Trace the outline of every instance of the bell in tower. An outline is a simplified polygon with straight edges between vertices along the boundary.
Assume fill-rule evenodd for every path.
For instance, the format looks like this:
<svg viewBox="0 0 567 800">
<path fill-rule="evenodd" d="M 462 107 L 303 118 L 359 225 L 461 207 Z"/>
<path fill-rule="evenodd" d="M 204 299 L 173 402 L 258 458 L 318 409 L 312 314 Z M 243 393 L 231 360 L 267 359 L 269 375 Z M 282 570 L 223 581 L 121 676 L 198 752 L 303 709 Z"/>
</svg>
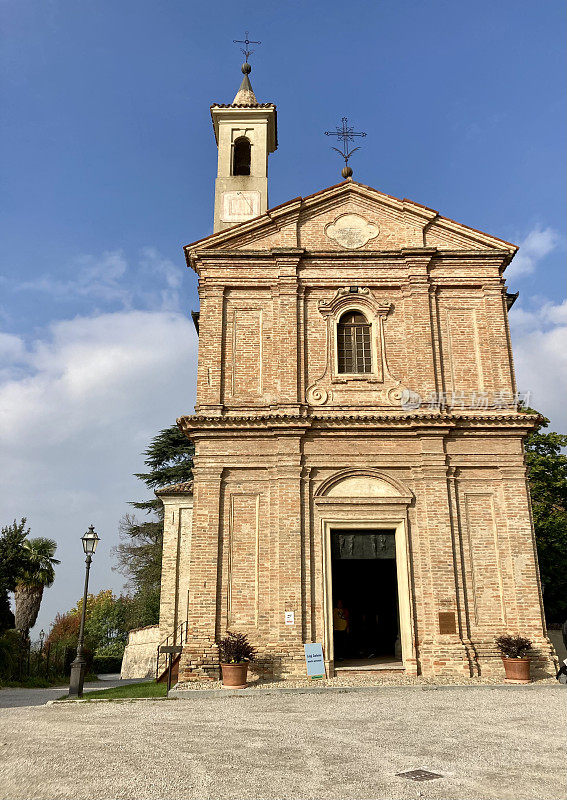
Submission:
<svg viewBox="0 0 567 800">
<path fill-rule="evenodd" d="M 218 166 L 215 187 L 214 233 L 253 218 L 265 212 L 268 207 L 268 155 L 277 149 L 277 131 L 276 106 L 271 103 L 257 103 L 249 78 L 251 67 L 247 59 L 251 51 L 245 49 L 246 60 L 242 67 L 243 77 L 242 82 L 232 104 L 212 104 L 211 113 L 218 152 Z M 252 42 L 245 40 L 246 48 Z"/>
</svg>

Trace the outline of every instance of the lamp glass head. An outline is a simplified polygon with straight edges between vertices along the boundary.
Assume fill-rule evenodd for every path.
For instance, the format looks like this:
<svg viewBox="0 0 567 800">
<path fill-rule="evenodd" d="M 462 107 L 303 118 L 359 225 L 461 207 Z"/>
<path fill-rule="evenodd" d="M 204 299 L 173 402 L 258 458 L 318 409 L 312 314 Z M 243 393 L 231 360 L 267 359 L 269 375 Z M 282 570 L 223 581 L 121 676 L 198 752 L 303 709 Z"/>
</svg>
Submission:
<svg viewBox="0 0 567 800">
<path fill-rule="evenodd" d="M 81 537 L 84 551 L 86 555 L 94 555 L 99 539 L 99 537 L 95 531 L 93 526 L 91 525 L 86 533 Z"/>
</svg>

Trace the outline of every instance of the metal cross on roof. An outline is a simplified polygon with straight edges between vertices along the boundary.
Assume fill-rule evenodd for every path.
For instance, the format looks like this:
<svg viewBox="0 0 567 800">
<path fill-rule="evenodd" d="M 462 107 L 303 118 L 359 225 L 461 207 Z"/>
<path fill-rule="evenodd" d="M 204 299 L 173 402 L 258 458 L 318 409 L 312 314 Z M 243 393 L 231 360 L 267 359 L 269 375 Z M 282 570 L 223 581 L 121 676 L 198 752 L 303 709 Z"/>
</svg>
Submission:
<svg viewBox="0 0 567 800">
<path fill-rule="evenodd" d="M 245 31 L 245 40 L 233 40 L 233 42 L 239 44 L 243 44 L 244 46 L 241 50 L 245 56 L 245 61 L 248 62 L 248 58 L 254 51 L 250 50 L 249 47 L 250 44 L 261 44 L 261 41 L 249 40 L 249 31 Z"/>
<path fill-rule="evenodd" d="M 342 141 L 342 148 L 331 147 L 332 149 L 339 153 L 345 162 L 345 166 L 342 171 L 342 175 L 346 178 L 352 176 L 352 168 L 348 166 L 348 161 L 352 154 L 361 148 L 357 147 L 350 149 L 349 142 L 354 142 L 355 137 L 365 137 L 367 132 L 359 132 L 355 131 L 353 126 L 348 126 L 348 117 L 343 117 L 341 121 L 341 126 L 336 126 L 336 131 L 324 131 L 325 135 L 330 136 L 335 136 Z"/>
</svg>

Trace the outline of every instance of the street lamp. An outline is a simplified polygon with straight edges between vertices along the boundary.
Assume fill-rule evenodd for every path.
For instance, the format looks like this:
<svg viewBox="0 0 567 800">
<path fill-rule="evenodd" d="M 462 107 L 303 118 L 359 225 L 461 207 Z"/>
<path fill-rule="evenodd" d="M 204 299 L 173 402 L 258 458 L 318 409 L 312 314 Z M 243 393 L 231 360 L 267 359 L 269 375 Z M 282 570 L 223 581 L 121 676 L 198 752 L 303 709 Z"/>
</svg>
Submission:
<svg viewBox="0 0 567 800">
<path fill-rule="evenodd" d="M 84 552 L 86 555 L 86 568 L 84 589 L 82 609 L 76 656 L 71 665 L 71 671 L 69 691 L 69 696 L 82 697 L 86 662 L 83 654 L 84 632 L 90 565 L 98 543 L 99 538 L 92 525 L 90 525 L 88 530 L 81 538 Z"/>
</svg>

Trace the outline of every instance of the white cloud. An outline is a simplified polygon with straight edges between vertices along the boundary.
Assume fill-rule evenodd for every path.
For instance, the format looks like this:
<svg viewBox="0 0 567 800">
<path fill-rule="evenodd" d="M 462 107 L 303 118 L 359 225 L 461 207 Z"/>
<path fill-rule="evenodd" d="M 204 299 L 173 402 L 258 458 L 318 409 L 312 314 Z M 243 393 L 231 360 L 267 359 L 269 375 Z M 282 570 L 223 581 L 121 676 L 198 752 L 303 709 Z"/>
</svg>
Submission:
<svg viewBox="0 0 567 800">
<path fill-rule="evenodd" d="M 16 517 L 27 516 L 34 535 L 46 535 L 58 540 L 58 556 L 61 560 L 54 587 L 46 592 L 39 623 L 46 627 L 57 611 L 69 608 L 80 597 L 83 567 L 79 538 L 89 524 L 94 523 L 102 538 L 93 567 L 93 589 L 122 586 L 122 577 L 111 571 L 110 548 L 117 543 L 118 519 L 128 510 L 127 501 L 146 495 L 141 484 L 131 475 L 143 467 L 141 454 L 158 430 L 173 423 L 178 415 L 193 411 L 196 356 L 196 335 L 191 321 L 176 311 L 123 311 L 54 322 L 43 335 L 28 346 L 17 336 L 3 336 L 0 340 L 6 371 L 0 374 L 0 470 L 3 476 L 3 490 L 0 500 L 0 521 L 4 524 Z M 162 267 L 167 290 L 177 291 L 175 277 L 167 281 L 167 264 Z M 119 276 L 121 261 L 106 262 L 110 273 Z"/>
<path fill-rule="evenodd" d="M 526 235 L 520 242 L 520 249 L 506 270 L 506 278 L 509 279 L 531 274 L 535 271 L 539 262 L 549 254 L 559 245 L 561 238 L 557 231 L 550 227 L 542 228 L 538 226 Z"/>
<path fill-rule="evenodd" d="M 160 276 L 164 279 L 166 286 L 161 291 L 161 305 L 162 309 L 175 310 L 179 309 L 179 297 L 178 292 L 182 281 L 180 269 L 169 260 L 165 258 L 154 248 L 146 247 L 141 250 L 141 266 L 155 281 L 155 276 Z"/>
<path fill-rule="evenodd" d="M 519 390 L 531 392 L 530 405 L 540 411 L 551 420 L 551 428 L 563 433 L 567 432 L 567 405 L 565 401 L 567 397 L 567 300 L 558 305 L 548 301 L 530 311 L 520 307 L 514 307 L 510 313 L 510 321 L 517 382 Z"/>
<path fill-rule="evenodd" d="M 152 247 L 141 248 L 135 264 L 135 276 L 128 260 L 121 250 L 107 251 L 98 256 L 88 254 L 77 256 L 68 268 L 72 275 L 65 281 L 47 274 L 37 280 L 25 282 L 13 288 L 17 291 L 34 291 L 43 292 L 58 300 L 72 300 L 78 298 L 86 298 L 108 304 L 114 303 L 123 308 L 130 309 L 135 307 L 158 308 L 165 310 L 179 310 L 179 290 L 182 280 L 182 270 Z M 159 279 L 165 286 L 156 292 L 156 284 Z"/>
<path fill-rule="evenodd" d="M 567 300 L 557 303 L 539 295 L 530 295 L 512 308 L 509 316 L 512 338 L 516 378 L 518 390 L 530 392 L 529 404 L 548 417 L 552 428 L 561 432 L 567 432 L 567 405 L 565 401 L 567 394 Z M 561 239 L 558 233 L 550 227 L 536 226 L 521 241 L 520 250 L 507 269 L 505 274 L 507 279 L 533 274 L 541 266 L 541 262 L 560 245 Z"/>
<path fill-rule="evenodd" d="M 8 364 L 20 361 L 24 354 L 25 348 L 21 339 L 16 335 L 0 332 L 0 364 Z"/>
</svg>

